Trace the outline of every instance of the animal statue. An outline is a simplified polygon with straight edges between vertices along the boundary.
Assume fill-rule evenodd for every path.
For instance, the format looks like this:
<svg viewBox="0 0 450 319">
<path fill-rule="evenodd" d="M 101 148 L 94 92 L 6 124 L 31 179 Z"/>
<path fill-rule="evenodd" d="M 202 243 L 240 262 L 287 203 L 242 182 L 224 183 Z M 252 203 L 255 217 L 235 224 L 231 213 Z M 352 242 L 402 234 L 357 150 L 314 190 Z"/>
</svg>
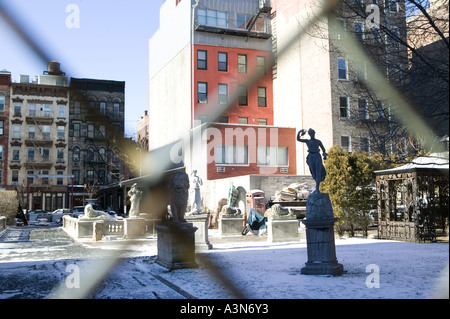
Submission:
<svg viewBox="0 0 450 319">
<path fill-rule="evenodd" d="M 97 218 L 104 219 L 108 219 L 109 217 L 106 213 L 95 211 L 92 205 L 91 204 L 87 204 L 85 207 L 84 211 L 84 215 L 80 215 L 79 218 L 80 219 L 99 219 Z"/>
<path fill-rule="evenodd" d="M 184 217 L 187 207 L 189 192 L 189 176 L 184 171 L 178 170 L 172 174 L 168 187 L 169 187 L 169 203 L 174 223 L 180 223 L 186 221 Z"/>
<path fill-rule="evenodd" d="M 265 216 L 266 217 L 270 219 L 273 218 L 282 217 L 293 216 L 292 211 L 288 208 L 286 208 L 284 207 L 279 204 L 275 204 L 271 206 L 271 208 L 266 211 Z"/>
</svg>

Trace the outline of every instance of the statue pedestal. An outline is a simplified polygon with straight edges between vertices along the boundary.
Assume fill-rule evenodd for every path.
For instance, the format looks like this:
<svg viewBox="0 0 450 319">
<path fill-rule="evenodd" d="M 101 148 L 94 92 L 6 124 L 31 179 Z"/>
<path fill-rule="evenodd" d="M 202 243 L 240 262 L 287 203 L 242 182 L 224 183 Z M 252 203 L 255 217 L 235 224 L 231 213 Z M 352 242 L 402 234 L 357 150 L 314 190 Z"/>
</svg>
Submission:
<svg viewBox="0 0 450 319">
<path fill-rule="evenodd" d="M 208 214 L 200 214 L 196 215 L 185 216 L 187 222 L 191 223 L 198 229 L 195 233 L 195 250 L 207 250 L 212 249 L 212 245 L 209 241 L 208 234 L 208 227 L 210 215 Z"/>
<path fill-rule="evenodd" d="M 244 219 L 242 215 L 241 214 L 231 215 L 225 214 L 221 214 L 218 221 L 219 227 L 219 233 L 221 236 L 228 235 L 242 235 L 242 231 L 244 226 Z"/>
<path fill-rule="evenodd" d="M 307 275 L 327 275 L 338 276 L 343 274 L 343 265 L 339 264 L 336 258 L 334 235 L 334 223 L 338 220 L 334 216 L 328 194 L 321 193 L 313 194 L 308 198 L 307 209 L 307 213 L 306 218 L 302 221 L 306 228 L 307 251 L 308 259 L 305 265 L 301 270 L 301 273 Z"/>
<path fill-rule="evenodd" d="M 128 218 L 124 218 L 124 238 L 127 239 L 131 239 L 140 238 L 144 236 L 145 236 L 145 231 L 146 227 L 144 218 L 132 217 Z"/>
<path fill-rule="evenodd" d="M 298 229 L 299 227 L 299 223 L 294 214 L 294 216 L 271 218 L 270 217 L 267 223 L 268 237 L 268 242 L 277 242 L 290 241 L 294 241 L 299 239 Z"/>
<path fill-rule="evenodd" d="M 198 267 L 195 261 L 195 232 L 197 228 L 193 227 L 192 223 L 172 223 L 168 222 L 156 226 L 157 234 L 157 246 L 158 254 L 156 263 L 170 270 L 186 268 L 194 268 Z"/>
</svg>

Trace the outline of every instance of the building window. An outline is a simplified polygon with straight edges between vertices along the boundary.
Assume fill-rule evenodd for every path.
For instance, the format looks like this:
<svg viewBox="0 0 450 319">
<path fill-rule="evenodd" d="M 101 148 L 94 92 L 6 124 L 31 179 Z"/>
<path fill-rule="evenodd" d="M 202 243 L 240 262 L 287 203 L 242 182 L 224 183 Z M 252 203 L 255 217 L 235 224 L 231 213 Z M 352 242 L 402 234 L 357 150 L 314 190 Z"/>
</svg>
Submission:
<svg viewBox="0 0 450 319">
<path fill-rule="evenodd" d="M 198 50 L 197 53 L 197 68 L 200 70 L 207 70 L 207 51 L 202 50 Z"/>
<path fill-rule="evenodd" d="M 100 106 L 99 104 L 100 109 L 100 113 L 101 115 L 105 115 L 106 113 L 106 102 L 100 102 Z"/>
<path fill-rule="evenodd" d="M 350 136 L 341 136 L 341 148 L 348 151 L 349 152 L 351 152 L 351 149 Z"/>
<path fill-rule="evenodd" d="M 50 149 L 48 148 L 42 148 L 41 150 L 41 154 L 43 158 L 43 161 L 47 162 L 50 161 Z"/>
<path fill-rule="evenodd" d="M 46 104 L 42 106 L 43 114 L 44 117 L 48 118 L 52 117 L 51 109 L 51 105 Z"/>
<path fill-rule="evenodd" d="M 57 179 L 57 185 L 63 185 L 63 178 L 59 177 Z M 57 175 L 64 175 L 64 171 L 57 171 Z M 58 207 L 62 207 L 62 203 L 57 206 Z"/>
<path fill-rule="evenodd" d="M 57 139 L 60 140 L 65 140 L 65 126 L 58 126 L 57 129 Z"/>
<path fill-rule="evenodd" d="M 362 42 L 364 39 L 364 24 L 361 22 L 355 22 L 354 25 L 354 32 L 356 39 Z"/>
<path fill-rule="evenodd" d="M 78 147 L 74 147 L 72 153 L 72 159 L 74 162 L 78 162 L 80 159 L 80 148 Z"/>
<path fill-rule="evenodd" d="M 208 103 L 207 88 L 207 83 L 203 82 L 198 82 L 198 103 Z"/>
<path fill-rule="evenodd" d="M 288 147 L 263 146 L 258 146 L 257 151 L 257 161 L 258 165 L 277 166 L 288 166 Z"/>
<path fill-rule="evenodd" d="M 12 150 L 12 161 L 20 161 L 20 147 L 13 147 Z"/>
<path fill-rule="evenodd" d="M 266 87 L 259 87 L 257 88 L 258 100 L 258 106 L 261 107 L 267 107 L 267 106 Z"/>
<path fill-rule="evenodd" d="M 30 162 L 34 162 L 35 160 L 35 149 L 33 148 L 28 148 L 27 161 Z"/>
<path fill-rule="evenodd" d="M 79 184 L 80 182 L 80 171 L 78 170 L 72 170 L 73 180 L 73 184 Z"/>
<path fill-rule="evenodd" d="M 200 115 L 198 116 L 198 120 L 199 120 L 201 124 L 206 123 L 207 123 L 209 119 L 207 115 Z"/>
<path fill-rule="evenodd" d="M 349 108 L 348 97 L 344 96 L 342 96 L 339 98 L 340 104 L 340 118 L 349 118 Z"/>
<path fill-rule="evenodd" d="M 200 25 L 204 25 L 220 27 L 226 28 L 228 26 L 227 17 L 228 16 L 227 12 L 217 11 L 216 10 L 198 9 L 198 24 Z"/>
<path fill-rule="evenodd" d="M 94 172 L 93 170 L 89 170 L 87 171 L 87 175 L 86 179 L 88 184 L 92 185 L 94 182 Z"/>
<path fill-rule="evenodd" d="M 370 153 L 370 145 L 369 138 L 367 137 L 361 137 L 360 140 L 360 150 L 364 152 Z"/>
<path fill-rule="evenodd" d="M 99 155 L 99 160 L 100 160 L 104 162 L 106 161 L 106 149 L 102 147 L 101 148 L 100 147 L 98 151 Z"/>
<path fill-rule="evenodd" d="M 66 106 L 64 105 L 58 105 L 58 118 L 65 118 L 66 116 Z"/>
<path fill-rule="evenodd" d="M 367 105 L 367 100 L 365 99 L 358 99 L 358 115 L 360 120 L 367 120 L 369 119 Z"/>
<path fill-rule="evenodd" d="M 94 137 L 94 125 L 92 124 L 88 124 L 88 126 L 87 137 L 93 139 Z"/>
<path fill-rule="evenodd" d="M 227 116 L 220 116 L 218 119 L 218 123 L 229 123 L 229 117 Z"/>
<path fill-rule="evenodd" d="M 238 57 L 238 73 L 247 73 L 247 55 L 239 54 Z"/>
<path fill-rule="evenodd" d="M 338 78 L 341 80 L 347 80 L 347 62 L 345 59 L 339 58 L 338 59 Z"/>
<path fill-rule="evenodd" d="M 258 118 L 258 125 L 267 125 L 268 122 L 267 119 L 260 118 L 259 120 Z"/>
<path fill-rule="evenodd" d="M 101 138 L 106 138 L 106 132 L 105 125 L 99 125 L 99 133 Z"/>
<path fill-rule="evenodd" d="M 238 122 L 240 124 L 248 124 L 248 117 L 239 117 Z"/>
<path fill-rule="evenodd" d="M 79 101 L 74 101 L 74 114 L 81 114 L 81 102 Z"/>
<path fill-rule="evenodd" d="M 21 125 L 15 124 L 13 126 L 12 138 L 15 139 L 20 139 L 21 137 Z"/>
<path fill-rule="evenodd" d="M 387 4 L 388 6 L 389 4 L 389 11 L 394 13 L 398 12 L 398 1 L 396 0 L 386 0 Z"/>
<path fill-rule="evenodd" d="M 27 177 L 28 180 L 29 178 L 29 182 L 31 185 L 34 184 L 34 177 L 28 177 L 28 176 Z M 29 175 L 34 175 L 34 171 L 32 170 L 28 170 L 27 173 L 27 175 Z"/>
<path fill-rule="evenodd" d="M 4 112 L 5 110 L 5 96 L 0 96 L 0 112 Z"/>
<path fill-rule="evenodd" d="M 337 20 L 336 18 L 336 23 L 341 26 L 344 31 L 346 26 L 345 24 L 345 20 L 340 18 L 338 18 Z M 342 32 L 339 28 L 337 31 L 336 29 L 336 38 L 337 40 L 341 40 L 342 36 Z"/>
<path fill-rule="evenodd" d="M 11 179 L 12 184 L 18 184 L 19 178 L 19 171 L 17 170 L 12 170 Z"/>
<path fill-rule="evenodd" d="M 80 137 L 81 133 L 81 123 L 74 123 L 73 126 L 74 130 L 73 135 L 75 137 Z"/>
<path fill-rule="evenodd" d="M 28 138 L 31 139 L 35 139 L 36 137 L 36 127 L 33 125 L 29 125 L 28 128 Z"/>
<path fill-rule="evenodd" d="M 2 119 L 0 122 L 0 135 L 4 135 L 4 122 Z"/>
<path fill-rule="evenodd" d="M 226 84 L 219 84 L 218 87 L 218 94 L 219 104 L 227 104 L 228 102 L 228 85 Z"/>
<path fill-rule="evenodd" d="M 4 158 L 4 146 L 2 145 L 0 145 L 0 160 L 3 160 Z"/>
<path fill-rule="evenodd" d="M 48 140 L 50 139 L 50 135 L 51 127 L 47 125 L 44 125 L 40 127 L 40 129 L 42 133 L 44 139 Z"/>
<path fill-rule="evenodd" d="M 57 162 L 64 162 L 64 148 L 57 148 Z"/>
<path fill-rule="evenodd" d="M 228 71 L 228 54 L 223 52 L 219 52 L 218 55 L 218 71 Z"/>
<path fill-rule="evenodd" d="M 21 116 L 21 110 L 22 106 L 21 103 L 14 103 L 14 116 Z"/>
<path fill-rule="evenodd" d="M 89 161 L 94 161 L 94 149 L 90 147 L 90 148 L 87 149 L 86 156 L 86 160 Z"/>
<path fill-rule="evenodd" d="M 262 75 L 266 75 L 266 58 L 263 56 L 257 56 L 257 70 L 258 74 Z"/>
<path fill-rule="evenodd" d="M 239 85 L 238 88 L 238 95 L 239 93 L 238 100 L 238 104 L 242 106 L 244 106 L 248 105 L 248 90 L 247 86 Z"/>
<path fill-rule="evenodd" d="M 253 15 L 247 14 L 237 14 L 237 29 L 246 30 L 248 30 L 254 17 Z M 265 32 L 266 31 L 266 27 L 265 18 L 262 16 L 258 16 L 257 20 L 256 20 L 251 29 L 251 31 Z"/>
<path fill-rule="evenodd" d="M 36 104 L 29 104 L 28 109 L 29 107 L 29 109 L 28 113 L 30 117 L 36 116 Z"/>
<path fill-rule="evenodd" d="M 114 103 L 113 106 L 113 116 L 115 117 L 119 117 L 120 115 L 120 104 L 118 103 Z"/>
<path fill-rule="evenodd" d="M 217 165 L 248 165 L 248 146 L 240 145 L 216 145 L 215 148 L 215 157 Z"/>
<path fill-rule="evenodd" d="M 106 181 L 106 171 L 104 170 L 99 170 L 98 173 L 98 181 L 100 184 L 104 184 Z"/>
</svg>

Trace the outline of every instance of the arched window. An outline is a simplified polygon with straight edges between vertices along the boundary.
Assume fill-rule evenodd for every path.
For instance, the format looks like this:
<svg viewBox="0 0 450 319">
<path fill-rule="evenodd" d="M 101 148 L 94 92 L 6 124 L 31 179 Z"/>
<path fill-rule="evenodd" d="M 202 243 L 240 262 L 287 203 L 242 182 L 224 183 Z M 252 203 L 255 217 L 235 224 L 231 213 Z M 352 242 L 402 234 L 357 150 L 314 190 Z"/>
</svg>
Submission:
<svg viewBox="0 0 450 319">
<path fill-rule="evenodd" d="M 93 148 L 91 147 L 90 146 L 87 150 L 86 159 L 89 161 L 94 161 L 94 155 L 95 153 Z"/>
<path fill-rule="evenodd" d="M 73 148 L 72 153 L 72 160 L 78 162 L 80 159 L 80 148 L 77 146 Z"/>
<path fill-rule="evenodd" d="M 100 147 L 98 151 L 99 155 L 99 160 L 102 161 L 106 161 L 106 149 L 102 147 Z"/>
</svg>

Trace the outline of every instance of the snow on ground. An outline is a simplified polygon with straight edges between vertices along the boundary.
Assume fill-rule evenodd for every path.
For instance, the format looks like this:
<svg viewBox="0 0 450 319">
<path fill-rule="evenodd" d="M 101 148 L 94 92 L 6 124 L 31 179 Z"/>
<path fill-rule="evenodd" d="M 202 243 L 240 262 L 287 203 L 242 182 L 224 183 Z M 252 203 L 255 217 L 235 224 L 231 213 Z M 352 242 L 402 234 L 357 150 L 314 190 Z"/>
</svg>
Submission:
<svg viewBox="0 0 450 319">
<path fill-rule="evenodd" d="M 189 295 L 201 299 L 225 299 L 238 297 L 227 288 L 227 284 L 217 278 L 210 269 L 218 269 L 228 283 L 232 283 L 242 297 L 260 299 L 417 299 L 441 297 L 436 295 L 436 285 L 442 271 L 449 263 L 449 243 L 415 243 L 359 238 L 336 239 L 336 253 L 339 263 L 343 264 L 345 273 L 340 277 L 300 275 L 300 271 L 307 260 L 306 242 L 303 238 L 299 242 L 277 243 L 269 243 L 262 237 L 255 236 L 219 238 L 216 231 L 210 231 L 210 239 L 214 249 L 197 254 L 198 268 L 169 271 L 155 263 L 156 257 L 156 240 L 148 240 L 127 249 L 123 259 L 111 273 L 105 278 L 91 297 L 102 299 L 110 298 L 169 299 L 184 298 Z M 17 262 L 5 261 L 0 258 L 0 299 L 13 298 L 43 298 L 49 295 L 55 286 L 65 281 L 68 275 L 67 266 L 73 264 L 82 266 L 100 256 L 104 259 L 119 251 L 121 247 L 118 241 L 91 245 L 83 244 L 83 252 L 78 244 L 67 244 L 49 248 L 49 257 L 34 255 L 29 261 L 23 258 Z M 49 259 L 52 253 L 59 254 L 64 245 L 75 245 L 78 255 L 72 258 L 59 259 L 55 258 Z M 379 288 L 374 287 L 377 280 L 371 280 L 376 274 L 374 270 L 379 269 Z M 448 287 L 448 267 L 444 272 L 447 280 L 443 283 Z M 205 260 L 209 260 L 215 267 L 206 266 Z M 162 281 L 170 281 L 171 287 Z"/>
</svg>

